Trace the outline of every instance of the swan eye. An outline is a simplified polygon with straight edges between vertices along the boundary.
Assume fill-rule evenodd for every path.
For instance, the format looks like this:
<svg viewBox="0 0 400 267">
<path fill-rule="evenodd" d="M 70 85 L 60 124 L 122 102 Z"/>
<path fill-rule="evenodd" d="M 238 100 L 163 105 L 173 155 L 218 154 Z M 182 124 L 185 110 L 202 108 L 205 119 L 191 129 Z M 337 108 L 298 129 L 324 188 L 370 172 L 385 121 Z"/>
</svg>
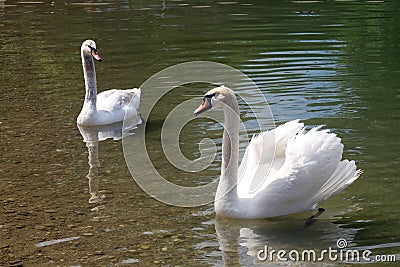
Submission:
<svg viewBox="0 0 400 267">
<path fill-rule="evenodd" d="M 206 95 L 204 96 L 203 100 L 206 100 L 206 98 L 212 99 L 211 98 L 217 95 L 215 94 L 217 93 L 212 93 L 214 94 Z"/>
<path fill-rule="evenodd" d="M 92 45 L 86 45 L 90 48 L 90 52 L 91 54 L 97 61 L 101 62 L 102 60 L 102 59 L 99 55 L 96 48 L 91 46 Z"/>
<path fill-rule="evenodd" d="M 214 94 L 206 95 L 203 97 L 203 105 L 207 100 L 210 104 L 211 102 L 211 98 L 215 96 L 216 94 L 217 93 L 212 93 Z"/>
</svg>

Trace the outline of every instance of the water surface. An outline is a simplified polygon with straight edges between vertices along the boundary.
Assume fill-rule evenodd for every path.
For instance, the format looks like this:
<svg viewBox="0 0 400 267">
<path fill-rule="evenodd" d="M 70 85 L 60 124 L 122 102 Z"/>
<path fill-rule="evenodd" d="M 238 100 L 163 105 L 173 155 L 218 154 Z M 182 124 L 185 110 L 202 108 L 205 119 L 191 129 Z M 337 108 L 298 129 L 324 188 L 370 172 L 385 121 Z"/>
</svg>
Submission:
<svg viewBox="0 0 400 267">
<path fill-rule="evenodd" d="M 371 250 L 375 254 L 399 254 L 400 237 L 398 208 L 399 138 L 399 83 L 400 3 L 396 1 L 177 1 L 120 1 L 74 2 L 10 1 L 0 1 L 0 88 L 1 170 L 0 265 L 99 266 L 116 266 L 120 264 L 147 266 L 206 265 L 248 266 L 271 263 L 258 261 L 254 253 L 265 245 L 278 249 L 310 249 L 321 250 L 336 245 L 337 238 L 345 238 L 352 247 Z M 365 174 L 342 194 L 322 204 L 328 211 L 310 228 L 303 228 L 304 220 L 311 212 L 273 219 L 249 221 L 215 220 L 212 204 L 195 208 L 172 207 L 159 202 L 144 193 L 131 177 L 124 159 L 121 142 L 109 139 L 98 143 L 99 187 L 106 199 L 97 203 L 89 203 L 88 166 L 88 149 L 75 123 L 84 95 L 84 88 L 79 50 L 82 41 L 89 38 L 96 40 L 99 51 L 104 61 L 96 65 L 99 92 L 107 89 L 137 87 L 158 71 L 179 63 L 200 60 L 213 61 L 229 65 L 243 72 L 256 82 L 269 102 L 276 124 L 299 118 L 309 125 L 324 124 L 340 136 L 345 146 L 344 156 L 355 160 Z M 160 129 L 163 121 L 171 108 L 194 95 L 201 95 L 210 88 L 188 85 L 176 89 L 160 101 L 147 122 L 146 138 L 150 155 L 157 169 L 178 184 L 195 186 L 209 182 L 219 176 L 220 154 L 206 171 L 184 174 L 167 162 L 160 146 Z M 204 119 L 199 119 L 183 129 L 181 149 L 188 158 L 199 156 L 197 143 L 206 136 L 215 140 L 220 153 L 222 127 Z M 257 131 L 251 110 L 241 101 L 241 114 L 248 126 L 249 136 Z M 244 85 L 241 90 L 251 96 L 252 92 Z M 158 93 L 156 88 L 142 96 Z M 52 244 L 39 247 L 34 244 Z"/>
</svg>

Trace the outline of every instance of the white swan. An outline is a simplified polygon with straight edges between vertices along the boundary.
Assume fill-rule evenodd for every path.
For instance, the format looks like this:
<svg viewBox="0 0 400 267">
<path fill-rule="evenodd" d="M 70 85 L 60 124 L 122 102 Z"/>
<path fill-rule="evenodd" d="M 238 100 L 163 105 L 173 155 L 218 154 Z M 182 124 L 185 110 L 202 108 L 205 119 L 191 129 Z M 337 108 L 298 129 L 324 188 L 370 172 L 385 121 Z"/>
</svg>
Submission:
<svg viewBox="0 0 400 267">
<path fill-rule="evenodd" d="M 340 138 L 326 130 L 322 130 L 318 127 L 306 132 L 303 124 L 296 120 L 288 122 L 270 131 L 263 132 L 253 138 L 246 149 L 242 162 L 238 169 L 239 151 L 239 108 L 235 95 L 232 90 L 224 86 L 220 86 L 209 91 L 204 97 L 203 103 L 193 112 L 197 115 L 213 107 L 223 107 L 225 118 L 222 149 L 222 159 L 221 174 L 214 203 L 216 214 L 226 217 L 248 219 L 273 217 L 311 210 L 315 209 L 318 203 L 339 193 L 346 188 L 360 176 L 361 171 L 356 169 L 355 161 L 341 160 L 343 149 Z M 256 190 L 250 190 L 253 181 L 260 178 L 260 174 L 263 179 Z M 275 149 L 274 154 L 268 152 Z"/>
<path fill-rule="evenodd" d="M 124 120 L 124 118 L 130 118 L 138 115 L 137 111 L 140 101 L 140 96 L 141 92 L 138 88 L 122 90 L 118 90 L 114 89 L 105 91 L 97 95 L 96 74 L 93 59 L 94 58 L 98 61 L 102 61 L 102 60 L 97 51 L 96 45 L 93 40 L 85 40 L 81 47 L 81 54 L 85 83 L 86 92 L 83 107 L 77 119 L 77 124 L 85 126 L 106 125 Z"/>
</svg>

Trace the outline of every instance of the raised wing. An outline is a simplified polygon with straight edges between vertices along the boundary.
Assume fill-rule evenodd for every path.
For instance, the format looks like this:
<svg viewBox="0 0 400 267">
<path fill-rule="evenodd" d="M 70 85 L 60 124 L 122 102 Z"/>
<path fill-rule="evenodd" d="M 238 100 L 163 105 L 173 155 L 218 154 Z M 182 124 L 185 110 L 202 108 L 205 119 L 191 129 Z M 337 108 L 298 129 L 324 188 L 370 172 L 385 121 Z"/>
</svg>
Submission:
<svg viewBox="0 0 400 267">
<path fill-rule="evenodd" d="M 280 169 L 284 162 L 286 148 L 289 140 L 295 136 L 304 126 L 299 120 L 293 120 L 282 125 L 273 130 L 264 132 L 258 135 L 253 137 L 246 150 L 239 168 L 238 175 L 238 185 L 237 189 L 239 197 L 244 198 L 248 198 L 253 197 L 256 192 L 261 186 L 264 187 L 273 181 L 275 173 Z"/>
<path fill-rule="evenodd" d="M 303 129 L 299 129 L 302 125 L 296 126 L 297 120 L 276 128 L 275 136 L 276 152 L 272 159 L 268 153 L 264 156 L 261 149 L 271 149 L 271 144 L 266 140 L 273 132 L 262 133 L 262 140 L 259 135 L 251 141 L 239 170 L 238 194 L 240 198 L 251 198 L 254 206 L 250 209 L 265 210 L 266 216 L 294 213 L 311 209 L 319 202 L 339 193 L 357 179 L 361 172 L 356 170 L 354 161 L 341 160 L 343 149 L 340 138 L 326 130 L 320 130 L 320 127 L 314 128 L 307 132 Z"/>
</svg>

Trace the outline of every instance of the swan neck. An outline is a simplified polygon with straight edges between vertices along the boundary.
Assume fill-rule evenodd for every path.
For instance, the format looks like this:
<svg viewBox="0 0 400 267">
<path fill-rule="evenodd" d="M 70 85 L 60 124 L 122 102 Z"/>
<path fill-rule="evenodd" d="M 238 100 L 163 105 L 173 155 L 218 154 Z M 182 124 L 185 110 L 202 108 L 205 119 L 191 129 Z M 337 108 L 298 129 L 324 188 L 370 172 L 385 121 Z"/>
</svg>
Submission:
<svg viewBox="0 0 400 267">
<path fill-rule="evenodd" d="M 85 105 L 89 104 L 95 108 L 96 108 L 97 89 L 96 80 L 96 75 L 95 68 L 92 56 L 89 54 L 87 54 L 82 51 L 81 55 L 82 59 L 83 72 L 84 72 L 85 87 L 86 91 L 84 105 Z"/>
<path fill-rule="evenodd" d="M 225 119 L 223 136 L 222 153 L 223 157 L 222 160 L 222 164 L 221 175 L 227 173 L 236 177 L 237 179 L 237 174 L 239 151 L 239 123 L 240 123 L 238 107 L 236 100 L 231 105 L 224 108 L 224 113 Z"/>
<path fill-rule="evenodd" d="M 236 198 L 237 195 L 236 190 L 238 171 L 239 149 L 239 127 L 240 123 L 239 110 L 238 104 L 235 96 L 234 95 L 224 108 L 224 115 L 225 119 L 223 136 L 222 153 L 222 162 L 220 182 L 218 188 L 217 197 L 227 198 L 233 201 L 232 198 Z"/>
</svg>

